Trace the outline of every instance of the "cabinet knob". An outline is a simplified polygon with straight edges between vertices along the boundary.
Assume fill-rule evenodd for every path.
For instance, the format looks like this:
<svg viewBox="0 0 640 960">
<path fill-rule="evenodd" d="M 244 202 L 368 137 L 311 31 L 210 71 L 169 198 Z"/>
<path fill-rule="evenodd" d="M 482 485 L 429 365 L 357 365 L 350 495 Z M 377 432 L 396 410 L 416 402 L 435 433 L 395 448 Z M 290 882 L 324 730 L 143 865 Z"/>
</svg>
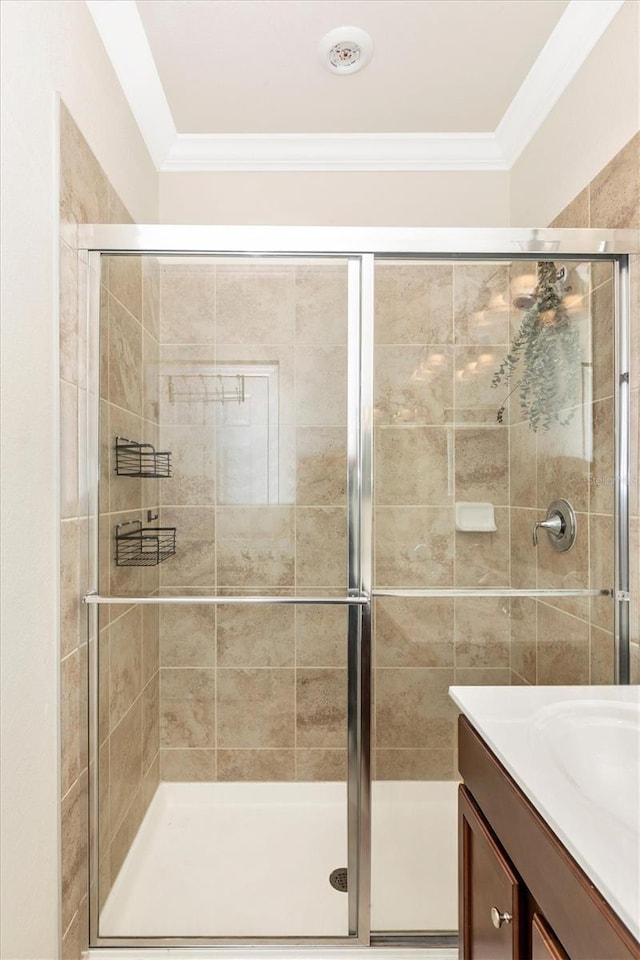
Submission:
<svg viewBox="0 0 640 960">
<path fill-rule="evenodd" d="M 506 912 L 501 912 L 495 907 L 491 907 L 491 921 L 494 927 L 497 929 L 501 928 L 503 924 L 510 924 L 513 918 L 512 915 Z"/>
</svg>

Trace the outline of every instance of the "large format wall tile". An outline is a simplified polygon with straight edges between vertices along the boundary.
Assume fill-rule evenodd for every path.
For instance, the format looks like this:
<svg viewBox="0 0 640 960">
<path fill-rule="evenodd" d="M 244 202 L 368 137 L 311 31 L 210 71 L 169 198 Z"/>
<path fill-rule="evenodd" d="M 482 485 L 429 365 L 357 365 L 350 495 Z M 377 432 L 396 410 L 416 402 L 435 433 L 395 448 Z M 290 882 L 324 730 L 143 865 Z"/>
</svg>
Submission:
<svg viewBox="0 0 640 960">
<path fill-rule="evenodd" d="M 376 488 L 375 493 L 377 505 L 386 506 L 451 504 L 453 496 L 453 479 L 452 472 L 453 456 L 451 431 L 443 427 L 406 426 L 380 426 L 376 432 Z"/>
<path fill-rule="evenodd" d="M 537 682 L 544 685 L 584 684 L 589 682 L 589 624 L 543 603 L 538 603 L 537 635 Z"/>
<path fill-rule="evenodd" d="M 510 314 L 508 294 L 509 288 L 509 269 L 507 264 L 486 263 L 455 263 L 453 272 L 454 292 L 454 335 L 456 343 L 507 344 L 509 339 L 509 322 Z"/>
<path fill-rule="evenodd" d="M 296 642 L 296 662 L 298 667 L 345 667 L 347 662 L 348 632 L 348 615 L 345 607 L 335 606 L 305 606 L 297 606 L 295 618 Z"/>
<path fill-rule="evenodd" d="M 292 749 L 220 749 L 217 753 L 217 779 L 225 781 L 274 781 L 279 782 L 295 780 L 295 759 L 296 751 Z"/>
<path fill-rule="evenodd" d="M 503 426 L 480 428 L 462 428 L 455 431 L 455 483 L 456 501 L 490 502 L 496 505 L 509 505 L 509 441 L 508 428 Z"/>
<path fill-rule="evenodd" d="M 219 586 L 293 586 L 295 574 L 294 513 L 290 507 L 265 506 L 261 507 L 218 507 L 217 514 L 217 582 Z"/>
<path fill-rule="evenodd" d="M 380 747 L 415 747 L 435 749 L 453 748 L 455 708 L 448 697 L 448 686 L 453 683 L 453 671 L 445 669 L 410 669 L 378 668 L 376 672 L 376 720 L 377 742 Z"/>
<path fill-rule="evenodd" d="M 296 675 L 296 745 L 302 747 L 340 748 L 345 746 L 347 738 L 347 674 L 345 669 L 316 669 L 298 668 Z"/>
<path fill-rule="evenodd" d="M 590 225 L 605 228 L 640 228 L 640 179 L 637 174 L 640 169 L 640 133 L 637 133 L 629 142 L 592 181 L 590 187 Z"/>
<path fill-rule="evenodd" d="M 421 507 L 379 507 L 376 511 L 376 583 L 381 586 L 398 587 L 408 587 L 453 585 L 453 567 L 452 510 Z"/>
<path fill-rule="evenodd" d="M 295 325 L 294 286 L 294 268 L 277 265 L 265 266 L 260 264 L 234 265 L 222 265 L 218 263 L 216 270 L 216 301 L 217 343 L 240 344 L 281 344 L 293 342 Z"/>
<path fill-rule="evenodd" d="M 295 339 L 298 344 L 345 344 L 347 340 L 347 271 L 345 263 L 329 264 L 298 265 L 295 270 Z"/>
<path fill-rule="evenodd" d="M 246 606 L 222 605 L 217 608 L 217 663 L 219 667 L 293 667 L 295 662 L 295 608 L 290 606 Z"/>
<path fill-rule="evenodd" d="M 376 643 L 376 663 L 378 667 L 452 667 L 454 652 L 453 641 L 454 637 L 453 600 L 434 599 L 381 598 L 375 601 L 374 616 Z"/>
<path fill-rule="evenodd" d="M 453 338 L 452 267 L 448 265 L 414 263 L 410 264 L 382 263 L 377 267 L 375 293 L 376 299 L 375 338 L 379 344 L 398 344 L 403 343 L 418 344 L 433 343 L 440 344 L 451 343 Z"/>
<path fill-rule="evenodd" d="M 295 674 L 293 669 L 225 669 L 218 670 L 218 748 L 250 747 L 254 748 L 293 747 L 295 743 L 295 687 Z"/>
<path fill-rule="evenodd" d="M 346 432 L 343 427 L 304 426 L 296 431 L 296 503 L 300 505 L 331 506 L 340 506 L 345 505 L 347 477 Z"/>
<path fill-rule="evenodd" d="M 449 346 L 405 345 L 380 345 L 376 346 L 374 361 L 375 373 L 375 415 L 377 423 L 394 424 L 437 424 L 448 423 L 453 420 L 453 348 Z"/>
<path fill-rule="evenodd" d="M 205 265 L 193 265 L 171 264 L 160 267 L 160 342 L 164 344 L 213 343 L 215 338 L 215 321 L 216 315 L 214 266 Z"/>
<path fill-rule="evenodd" d="M 502 668 L 509 667 L 511 658 L 510 613 L 509 599 L 501 598 L 457 598 L 455 602 L 455 658 L 456 668 L 479 667 Z"/>
<path fill-rule="evenodd" d="M 295 512 L 296 532 L 296 582 L 299 587 L 347 587 L 347 524 L 346 509 L 342 507 L 298 507 Z"/>
</svg>

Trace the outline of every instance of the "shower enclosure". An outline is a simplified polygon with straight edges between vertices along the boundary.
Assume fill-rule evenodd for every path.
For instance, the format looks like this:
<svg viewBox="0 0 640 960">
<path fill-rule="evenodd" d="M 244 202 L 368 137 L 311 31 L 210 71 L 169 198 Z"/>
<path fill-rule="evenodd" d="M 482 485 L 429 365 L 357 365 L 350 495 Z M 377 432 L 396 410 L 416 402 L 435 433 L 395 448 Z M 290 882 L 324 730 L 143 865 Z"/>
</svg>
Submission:
<svg viewBox="0 0 640 960">
<path fill-rule="evenodd" d="M 453 945 L 457 928 L 455 710 L 446 693 L 451 684 L 629 682 L 629 256 L 638 246 L 634 232 L 523 230 L 484 231 L 91 226 L 80 229 L 87 268 L 85 475 L 88 506 L 91 825 L 91 941 L 94 946 L 288 943 L 361 944 L 406 940 Z M 560 552 L 552 531 L 533 529 L 560 498 L 570 502 L 576 521 L 575 545 Z"/>
</svg>

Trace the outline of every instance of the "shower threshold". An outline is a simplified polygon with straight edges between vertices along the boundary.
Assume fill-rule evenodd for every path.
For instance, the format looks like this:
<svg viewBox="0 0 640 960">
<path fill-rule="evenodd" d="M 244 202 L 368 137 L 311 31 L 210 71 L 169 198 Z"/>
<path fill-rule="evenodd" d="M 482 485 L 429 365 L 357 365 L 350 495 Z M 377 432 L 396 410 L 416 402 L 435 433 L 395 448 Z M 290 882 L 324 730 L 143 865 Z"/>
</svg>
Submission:
<svg viewBox="0 0 640 960">
<path fill-rule="evenodd" d="M 101 913 L 99 934 L 101 938 L 152 939 L 167 937 L 345 937 L 348 932 L 348 897 L 331 886 L 328 878 L 334 868 L 347 864 L 346 785 L 342 783 L 166 783 L 161 782 Z M 373 783 L 372 810 L 372 927 L 381 930 L 455 930 L 457 919 L 455 782 L 386 781 Z M 432 948 L 367 947 L 379 958 L 401 954 L 404 959 L 436 956 Z M 361 948 L 314 947 L 308 955 L 316 960 L 325 955 L 335 960 L 344 954 L 355 959 Z M 249 957 L 292 957 L 285 947 L 252 948 Z M 140 949 L 139 956 L 181 957 L 175 951 L 196 948 L 174 947 L 170 954 Z M 229 946 L 230 956 L 241 960 L 243 949 Z M 226 948 L 215 947 L 215 960 L 222 960 Z M 306 956 L 306 948 L 297 947 L 296 957 Z M 455 957 L 455 953 L 439 950 L 438 956 Z M 106 957 L 105 948 L 96 948 L 96 956 Z M 200 947 L 197 953 L 184 954 L 205 959 Z"/>
</svg>

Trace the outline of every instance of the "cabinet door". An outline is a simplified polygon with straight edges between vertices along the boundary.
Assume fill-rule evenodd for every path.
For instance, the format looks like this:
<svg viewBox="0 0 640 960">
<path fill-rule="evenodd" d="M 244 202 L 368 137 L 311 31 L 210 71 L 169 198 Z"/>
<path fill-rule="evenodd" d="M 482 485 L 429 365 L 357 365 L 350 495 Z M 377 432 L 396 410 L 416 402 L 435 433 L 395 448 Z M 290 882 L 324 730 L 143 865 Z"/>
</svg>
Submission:
<svg viewBox="0 0 640 960">
<path fill-rule="evenodd" d="M 531 941 L 532 943 L 532 960 L 568 960 L 568 956 L 553 932 L 542 916 L 534 913 L 532 921 Z"/>
<path fill-rule="evenodd" d="M 521 882 L 468 791 L 462 785 L 459 789 L 459 826 L 460 926 L 463 960 L 522 960 L 520 941 L 521 933 L 521 901 L 523 896 Z"/>
</svg>

